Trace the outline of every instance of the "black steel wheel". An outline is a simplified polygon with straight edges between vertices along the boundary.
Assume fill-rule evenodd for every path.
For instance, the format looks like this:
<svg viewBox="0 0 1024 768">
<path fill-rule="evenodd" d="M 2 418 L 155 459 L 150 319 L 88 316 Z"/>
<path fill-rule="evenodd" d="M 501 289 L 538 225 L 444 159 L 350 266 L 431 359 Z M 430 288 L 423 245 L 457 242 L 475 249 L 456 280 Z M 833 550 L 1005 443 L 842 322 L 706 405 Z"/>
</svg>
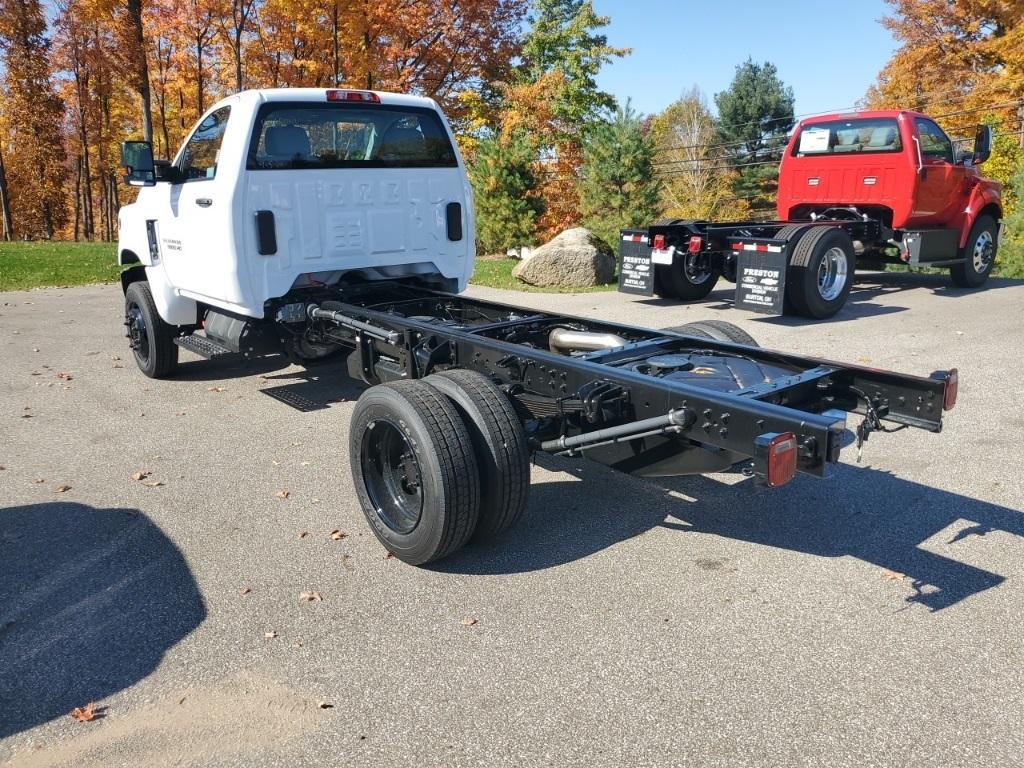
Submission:
<svg viewBox="0 0 1024 768">
<path fill-rule="evenodd" d="M 159 378 L 166 377 L 176 369 L 178 362 L 178 347 L 174 344 L 175 328 L 164 321 L 157 311 L 148 283 L 143 281 L 130 284 L 125 293 L 125 324 L 130 347 L 139 368 L 149 378 Z"/>
<path fill-rule="evenodd" d="M 507 395 L 488 377 L 478 372 L 466 370 L 450 370 L 429 376 L 425 380 L 439 390 L 455 405 L 468 429 L 480 470 L 481 482 L 480 513 L 474 538 L 482 540 L 495 537 L 514 527 L 526 509 L 530 483 L 529 448 L 521 422 Z"/>
<path fill-rule="evenodd" d="M 425 381 L 404 381 L 372 387 L 364 392 L 354 408 L 350 429 L 350 464 L 357 495 L 370 528 L 388 551 L 409 564 L 419 565 L 445 557 L 464 546 L 474 532 L 480 508 L 480 473 L 469 434 L 459 413 L 446 397 Z"/>
<path fill-rule="evenodd" d="M 997 246 L 997 225 L 994 219 L 987 215 L 981 215 L 974 223 L 962 253 L 965 261 L 950 268 L 950 274 L 953 281 L 957 286 L 971 288 L 981 286 L 987 279 L 994 265 Z"/>
<path fill-rule="evenodd" d="M 849 234 L 838 228 L 827 226 L 817 226 L 804 233 L 792 252 L 786 277 L 786 296 L 796 313 L 810 318 L 824 319 L 835 315 L 845 303 L 850 291 L 856 266 L 856 258 Z"/>
<path fill-rule="evenodd" d="M 673 263 L 661 273 L 662 285 L 675 298 L 688 301 L 703 299 L 715 288 L 719 275 L 718 270 L 710 265 L 706 254 L 692 254 L 686 251 L 674 256 Z"/>
<path fill-rule="evenodd" d="M 760 346 L 753 337 L 742 328 L 730 322 L 718 320 L 693 321 L 683 325 L 664 329 L 680 334 L 756 347 Z"/>
</svg>

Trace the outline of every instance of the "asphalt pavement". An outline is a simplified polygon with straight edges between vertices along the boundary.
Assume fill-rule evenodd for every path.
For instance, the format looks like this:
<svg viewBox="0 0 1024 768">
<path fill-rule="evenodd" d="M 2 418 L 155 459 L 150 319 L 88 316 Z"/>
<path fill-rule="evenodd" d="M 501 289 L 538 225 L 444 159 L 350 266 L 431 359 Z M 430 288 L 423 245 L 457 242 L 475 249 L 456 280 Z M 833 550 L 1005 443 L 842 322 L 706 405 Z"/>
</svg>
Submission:
<svg viewBox="0 0 1024 768">
<path fill-rule="evenodd" d="M 540 458 L 533 469 L 530 507 L 521 524 L 504 539 L 422 569 L 388 558 L 363 521 L 348 471 L 347 427 L 360 387 L 346 378 L 341 362 L 305 370 L 276 359 L 227 366 L 186 356 L 176 379 L 150 382 L 136 369 L 124 339 L 119 285 L 0 293 L 0 763 L 16 766 L 858 766 L 1018 766 L 1024 764 L 1024 361 L 1024 283 L 995 280 L 977 293 L 953 289 L 943 276 L 872 274 L 860 279 L 844 312 L 829 322 L 765 318 L 730 308 L 728 284 L 693 306 L 610 293 L 547 296 L 471 288 L 472 295 L 657 328 L 710 317 L 738 322 L 765 346 L 920 374 L 958 367 L 960 399 L 941 433 L 873 434 L 858 465 L 851 447 L 827 480 L 801 476 L 780 490 L 761 490 L 739 472 L 645 482 L 586 462 Z M 278 387 L 311 400 L 317 408 L 301 413 L 260 391 Z M 94 720 L 78 723 L 69 713 L 91 702 Z"/>
</svg>

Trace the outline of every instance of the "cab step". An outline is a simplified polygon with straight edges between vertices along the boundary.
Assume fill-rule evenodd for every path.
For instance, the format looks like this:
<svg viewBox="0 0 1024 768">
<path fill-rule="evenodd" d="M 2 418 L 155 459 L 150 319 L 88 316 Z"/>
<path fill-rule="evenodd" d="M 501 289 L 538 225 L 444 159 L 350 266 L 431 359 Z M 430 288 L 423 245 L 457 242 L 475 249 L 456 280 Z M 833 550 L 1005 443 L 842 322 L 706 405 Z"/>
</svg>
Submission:
<svg viewBox="0 0 1024 768">
<path fill-rule="evenodd" d="M 239 357 L 238 353 L 209 338 L 194 334 L 176 337 L 173 342 L 180 347 L 204 358 L 209 359 L 231 357 Z"/>
</svg>

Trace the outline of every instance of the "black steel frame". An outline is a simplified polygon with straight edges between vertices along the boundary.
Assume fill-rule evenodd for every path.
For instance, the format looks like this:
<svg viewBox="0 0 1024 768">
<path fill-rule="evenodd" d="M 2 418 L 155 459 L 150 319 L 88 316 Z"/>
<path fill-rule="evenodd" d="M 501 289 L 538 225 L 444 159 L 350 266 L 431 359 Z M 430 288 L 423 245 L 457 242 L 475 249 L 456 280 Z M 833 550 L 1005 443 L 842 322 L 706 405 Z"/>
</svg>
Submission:
<svg viewBox="0 0 1024 768">
<path fill-rule="evenodd" d="M 371 384 L 404 378 L 416 379 L 445 368 L 457 367 L 480 371 L 498 381 L 518 402 L 536 448 L 552 450 L 560 439 L 617 429 L 618 436 L 594 446 L 586 455 L 629 471 L 681 446 L 719 451 L 731 461 L 757 456 L 757 439 L 768 433 L 793 432 L 799 441 L 798 471 L 822 476 L 828 463 L 837 461 L 845 427 L 845 412 L 867 413 L 895 423 L 940 432 L 947 371 L 920 377 L 672 333 L 531 310 L 393 283 L 376 283 L 348 290 L 344 300 L 309 304 L 309 317 L 323 337 L 355 348 L 349 359 L 349 372 Z M 626 362 L 697 349 L 739 356 L 789 370 L 790 374 L 749 389 L 726 393 L 643 374 L 622 367 Z M 624 347 L 566 356 L 540 347 L 540 341 L 555 327 L 621 335 L 628 342 Z"/>
</svg>

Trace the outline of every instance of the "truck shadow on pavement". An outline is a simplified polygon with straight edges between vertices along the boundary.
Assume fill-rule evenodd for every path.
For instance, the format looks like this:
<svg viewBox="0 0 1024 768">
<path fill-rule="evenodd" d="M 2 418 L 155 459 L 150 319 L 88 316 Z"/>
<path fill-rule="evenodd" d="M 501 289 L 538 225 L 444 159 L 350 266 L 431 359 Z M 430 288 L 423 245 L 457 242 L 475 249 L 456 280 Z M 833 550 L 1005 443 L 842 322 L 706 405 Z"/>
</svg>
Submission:
<svg viewBox="0 0 1024 768">
<path fill-rule="evenodd" d="M 207 616 L 204 602 L 187 564 L 177 547 L 140 511 L 129 509 L 99 509 L 76 503 L 46 503 L 0 509 L 0 671 L 0 739 L 70 713 L 73 708 L 104 699 L 152 673 L 166 652 L 196 628 Z"/>
<path fill-rule="evenodd" d="M 887 471 L 838 465 L 827 480 L 799 477 L 781 490 L 766 490 L 739 475 L 649 479 L 627 478 L 596 464 L 558 465 L 552 466 L 587 482 L 586 493 L 577 479 L 533 484 L 529 508 L 520 524 L 498 542 L 471 547 L 438 565 L 442 569 L 465 574 L 506 574 L 539 570 L 575 561 L 661 526 L 684 533 L 700 533 L 823 557 L 852 557 L 881 567 L 914 588 L 907 601 L 938 611 L 1002 583 L 1006 576 L 957 560 L 958 551 L 977 561 L 978 550 L 967 551 L 969 538 L 1006 533 L 1024 537 L 1024 512 L 900 479 Z M 699 547 L 682 538 L 676 546 L 691 549 L 694 560 L 702 555 Z"/>
</svg>

